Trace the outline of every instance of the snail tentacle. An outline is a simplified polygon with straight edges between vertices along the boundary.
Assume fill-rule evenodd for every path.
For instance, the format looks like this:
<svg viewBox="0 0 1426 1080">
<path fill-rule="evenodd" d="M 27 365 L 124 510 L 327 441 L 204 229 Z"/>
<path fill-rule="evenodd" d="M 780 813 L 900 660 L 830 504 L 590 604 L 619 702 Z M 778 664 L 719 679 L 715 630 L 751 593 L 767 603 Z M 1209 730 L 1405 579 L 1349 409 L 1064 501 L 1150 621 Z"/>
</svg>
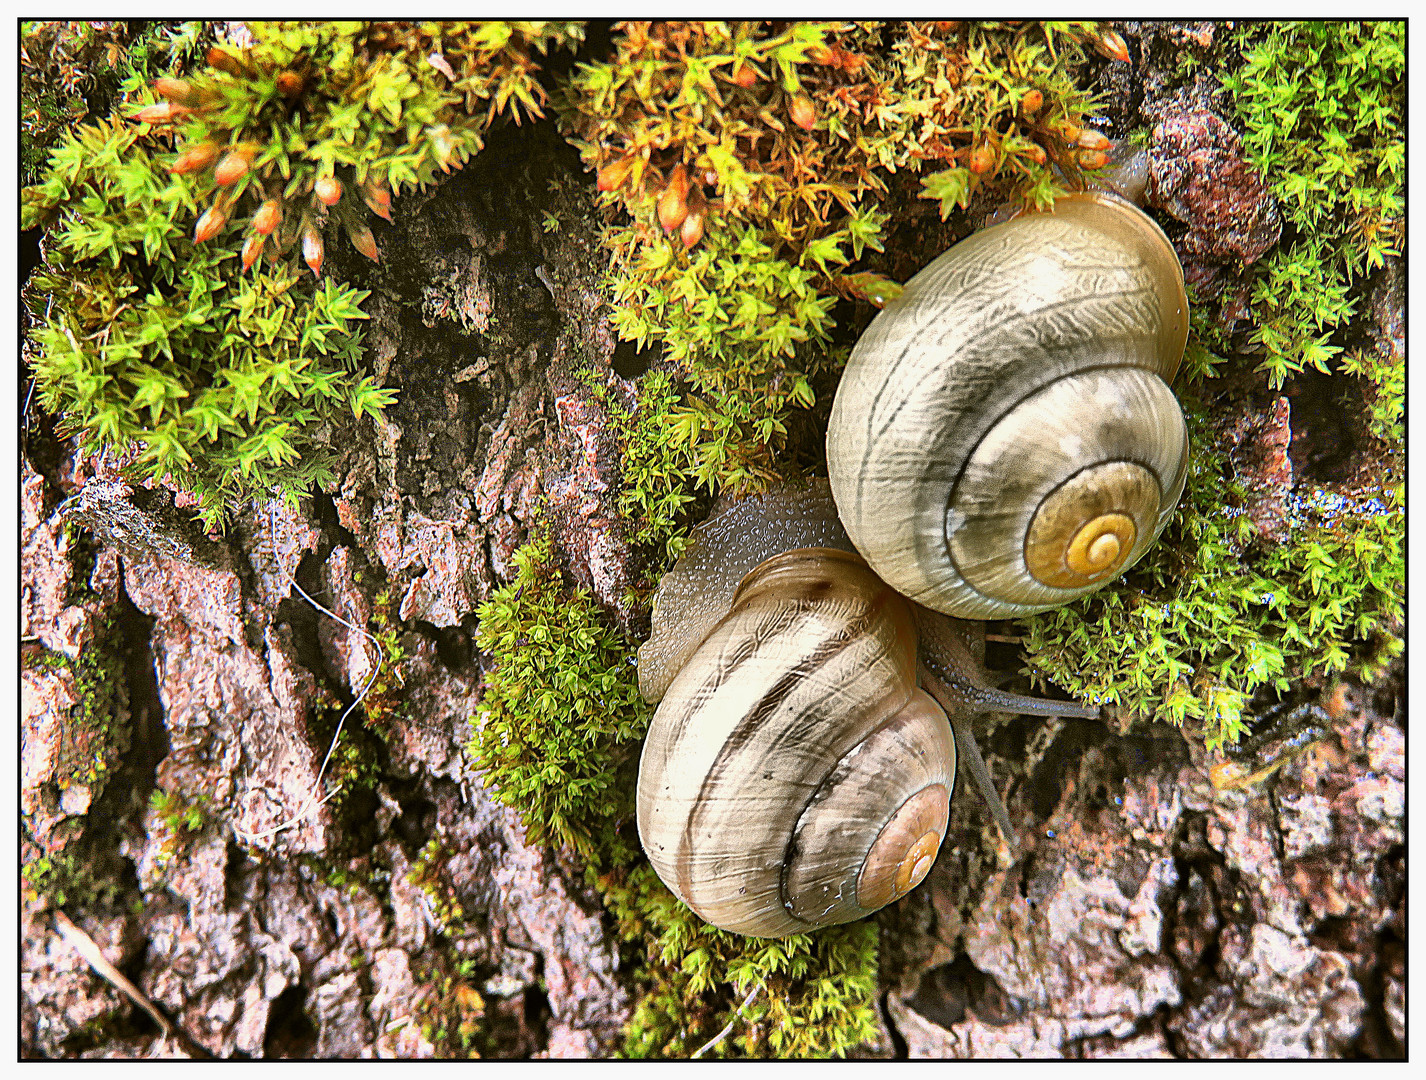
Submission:
<svg viewBox="0 0 1426 1080">
<path fill-rule="evenodd" d="M 923 664 L 920 673 L 923 684 L 931 695 L 945 710 L 956 739 L 959 756 L 990 811 L 1012 854 L 1018 854 L 1019 848 L 1014 829 L 1005 806 L 997 791 L 966 717 L 964 709 L 954 693 Z"/>
<path fill-rule="evenodd" d="M 1100 714 L 1097 708 L 1078 703 L 1018 694 L 1002 690 L 992 685 L 988 674 L 966 645 L 964 636 L 956 629 L 956 620 L 916 604 L 917 629 L 922 663 L 938 677 L 950 699 L 963 707 L 976 711 L 1002 711 L 1025 715 L 1068 717 L 1094 719 Z"/>
</svg>

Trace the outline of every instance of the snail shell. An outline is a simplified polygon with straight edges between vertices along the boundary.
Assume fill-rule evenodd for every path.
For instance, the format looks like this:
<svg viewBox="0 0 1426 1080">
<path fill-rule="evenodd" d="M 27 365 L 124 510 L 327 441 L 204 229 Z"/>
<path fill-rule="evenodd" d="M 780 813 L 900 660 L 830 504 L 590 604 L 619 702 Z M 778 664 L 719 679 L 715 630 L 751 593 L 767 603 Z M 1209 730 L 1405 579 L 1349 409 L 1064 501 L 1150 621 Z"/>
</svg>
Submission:
<svg viewBox="0 0 1426 1080">
<path fill-rule="evenodd" d="M 781 531 L 847 545 L 826 497 L 814 492 L 748 501 L 707 523 L 658 590 L 655 634 L 639 653 L 640 673 L 672 667 L 658 706 L 643 747 L 637 791 L 638 828 L 643 848 L 662 881 L 704 920 L 736 933 L 776 937 L 861 918 L 910 891 L 930 870 L 946 829 L 956 766 L 955 742 L 944 710 L 917 685 L 917 632 L 912 607 L 872 573 L 858 554 L 828 546 L 803 547 L 771 556 L 734 580 L 733 576 Z M 781 526 L 770 531 L 757 523 L 768 514 Z M 678 624 L 691 613 L 690 632 Z"/>
<path fill-rule="evenodd" d="M 959 618 L 1002 618 L 1042 611 L 1099 588 L 1138 560 L 1162 530 L 1184 487 L 1188 442 L 1181 412 L 1168 384 L 1179 365 L 1188 330 L 1188 309 L 1179 260 L 1159 227 L 1133 205 L 1109 193 L 1089 192 L 1060 199 L 1051 212 L 1025 215 L 973 234 L 924 268 L 870 325 L 849 359 L 833 405 L 827 438 L 829 480 L 842 521 L 857 549 L 878 575 L 906 597 Z"/>
</svg>

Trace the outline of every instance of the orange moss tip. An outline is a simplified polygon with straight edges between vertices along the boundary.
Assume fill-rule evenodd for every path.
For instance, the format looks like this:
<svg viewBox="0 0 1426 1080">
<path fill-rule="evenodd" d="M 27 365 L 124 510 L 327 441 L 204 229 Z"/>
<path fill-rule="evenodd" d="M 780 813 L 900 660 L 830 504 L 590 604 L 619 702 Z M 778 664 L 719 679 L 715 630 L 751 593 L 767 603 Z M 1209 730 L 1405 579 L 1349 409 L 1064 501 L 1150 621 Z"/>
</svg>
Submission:
<svg viewBox="0 0 1426 1080">
<path fill-rule="evenodd" d="M 1093 151 L 1108 150 L 1111 141 L 1101 132 L 1089 129 L 1082 130 L 1077 141 L 1078 146 L 1083 149 Z"/>
<path fill-rule="evenodd" d="M 235 182 L 247 173 L 250 166 L 246 156 L 238 152 L 230 152 L 223 157 L 214 172 L 214 182 L 220 186 L 226 186 Z"/>
<path fill-rule="evenodd" d="M 1127 62 L 1131 59 L 1125 39 L 1115 31 L 1107 31 L 1100 34 L 1094 43 L 1097 51 L 1102 55 L 1112 60 Z"/>
<path fill-rule="evenodd" d="M 610 163 L 599 170 L 597 182 L 597 187 L 600 192 L 611 191 L 621 187 L 632 168 L 635 158 L 630 156 Z"/>
<path fill-rule="evenodd" d="M 333 206 L 340 200 L 342 193 L 342 185 L 335 177 L 328 176 L 318 179 L 315 185 L 315 193 L 318 199 L 326 206 Z"/>
<path fill-rule="evenodd" d="M 319 275 L 324 257 L 324 244 L 321 236 L 314 226 L 309 224 L 305 227 L 302 237 L 302 249 L 304 261 L 315 275 Z"/>
<path fill-rule="evenodd" d="M 689 188 L 687 172 L 683 164 L 679 163 L 674 168 L 667 185 L 658 202 L 658 214 L 661 226 L 669 233 L 681 227 L 688 213 L 687 197 Z"/>
<path fill-rule="evenodd" d="M 135 121 L 152 124 L 172 122 L 191 112 L 189 108 L 169 101 L 165 101 L 144 107 L 131 117 Z"/>
<path fill-rule="evenodd" d="M 696 246 L 703 236 L 707 210 L 707 202 L 700 188 L 694 187 L 688 198 L 688 213 L 680 227 L 680 237 L 686 250 Z"/>
<path fill-rule="evenodd" d="M 701 213 L 690 213 L 685 219 L 680 228 L 680 237 L 686 249 L 696 246 L 703 236 L 705 215 Z"/>
<path fill-rule="evenodd" d="M 817 111 L 811 99 L 804 94 L 798 94 L 793 96 L 789 105 L 789 116 L 798 127 L 809 131 L 813 129 L 817 121 Z"/>
<path fill-rule="evenodd" d="M 1081 167 L 1087 170 L 1091 170 L 1101 168 L 1109 162 L 1109 156 L 1106 152 L 1099 150 L 1080 150 L 1078 154 L 1078 160 Z"/>
<path fill-rule="evenodd" d="M 219 148 L 214 142 L 204 142 L 188 149 L 177 158 L 168 168 L 170 174 L 179 175 L 201 170 L 209 166 L 216 159 Z"/>
<path fill-rule="evenodd" d="M 193 238 L 195 243 L 205 242 L 218 234 L 225 225 L 227 220 L 226 213 L 217 206 L 212 206 L 201 215 L 196 224 Z"/>
<path fill-rule="evenodd" d="M 379 262 L 379 251 L 373 234 L 370 228 L 364 225 L 356 226 L 347 225 L 347 231 L 354 248 L 360 253 L 374 262 Z"/>
<path fill-rule="evenodd" d="M 393 221 L 390 209 L 392 196 L 390 190 L 382 183 L 373 179 L 367 179 L 362 185 L 363 199 L 368 207 L 376 214 L 389 222 Z"/>
<path fill-rule="evenodd" d="M 969 156 L 968 165 L 971 172 L 980 175 L 988 173 L 993 173 L 998 162 L 998 156 L 994 147 L 988 143 L 982 143 L 974 148 Z"/>
<path fill-rule="evenodd" d="M 215 45 L 209 48 L 206 58 L 209 65 L 232 76 L 239 77 L 245 75 L 245 67 L 235 54 L 222 47 Z"/>
<path fill-rule="evenodd" d="M 163 77 L 159 77 L 154 82 L 155 92 L 175 103 L 183 105 L 187 105 L 191 103 L 193 96 L 193 88 L 186 80 Z"/>
<path fill-rule="evenodd" d="M 1043 107 L 1044 99 L 1042 91 L 1038 89 L 1031 89 L 1021 98 L 1020 109 L 1023 115 L 1030 116 L 1034 115 Z"/>
<path fill-rule="evenodd" d="M 274 199 L 269 199 L 263 203 L 255 214 L 252 222 L 254 230 L 261 235 L 270 235 L 281 221 L 281 201 Z"/>
<path fill-rule="evenodd" d="M 242 268 L 244 272 L 248 271 L 258 259 L 262 252 L 266 237 L 260 234 L 249 236 L 243 247 L 241 257 Z"/>
</svg>

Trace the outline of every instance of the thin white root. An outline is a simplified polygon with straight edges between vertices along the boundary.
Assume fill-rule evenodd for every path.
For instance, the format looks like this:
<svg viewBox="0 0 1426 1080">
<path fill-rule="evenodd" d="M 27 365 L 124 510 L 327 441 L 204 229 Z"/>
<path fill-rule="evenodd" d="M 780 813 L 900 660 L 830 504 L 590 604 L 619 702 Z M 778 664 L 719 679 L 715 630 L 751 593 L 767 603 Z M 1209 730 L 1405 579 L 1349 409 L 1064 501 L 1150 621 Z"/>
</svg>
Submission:
<svg viewBox="0 0 1426 1080">
<path fill-rule="evenodd" d="M 323 778 L 348 716 L 358 707 L 370 692 L 387 659 L 385 651 L 376 637 L 366 630 L 344 619 L 311 597 L 297 582 L 293 574 L 283 573 L 293 589 L 314 608 L 371 642 L 377 652 L 378 659 L 360 693 L 342 714 L 325 755 L 312 791 L 302 809 L 282 823 L 257 833 L 249 833 L 235 824 L 234 831 L 243 842 L 252 843 L 269 838 L 299 823 L 342 791 L 340 786 L 318 799 Z M 278 500 L 275 496 L 271 504 L 270 519 L 275 553 L 277 534 L 275 511 Z M 249 795 L 258 795 L 259 791 L 251 791 Z"/>
<path fill-rule="evenodd" d="M 717 1045 L 729 1035 L 743 1012 L 752 1002 L 756 996 L 763 988 L 764 984 L 760 983 L 749 992 L 730 1019 L 728 1023 L 720 1032 L 691 1055 L 691 1059 L 696 1059 Z"/>
</svg>

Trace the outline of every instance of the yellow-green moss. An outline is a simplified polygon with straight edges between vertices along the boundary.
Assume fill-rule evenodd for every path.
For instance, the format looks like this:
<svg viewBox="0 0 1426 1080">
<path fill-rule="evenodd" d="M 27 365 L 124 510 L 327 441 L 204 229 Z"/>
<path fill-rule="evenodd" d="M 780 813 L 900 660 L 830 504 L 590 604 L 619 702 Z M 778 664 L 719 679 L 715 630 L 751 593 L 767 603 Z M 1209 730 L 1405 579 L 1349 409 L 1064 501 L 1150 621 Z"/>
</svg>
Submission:
<svg viewBox="0 0 1426 1080">
<path fill-rule="evenodd" d="M 1244 125 L 1247 158 L 1266 179 L 1297 238 L 1269 255 L 1257 275 L 1252 299 L 1258 326 L 1252 338 L 1265 352 L 1259 366 L 1277 387 L 1288 374 L 1310 367 L 1326 372 L 1343 349 L 1342 338 L 1361 307 L 1355 288 L 1361 276 L 1383 266 L 1386 256 L 1398 253 L 1405 236 L 1405 23 L 1398 21 L 1245 23 L 1230 32 L 1231 48 L 1242 64 L 1222 77 Z M 1369 363 L 1358 370 L 1370 378 L 1378 371 Z"/>
<path fill-rule="evenodd" d="M 757 488 L 785 474 L 790 427 L 816 404 L 815 382 L 828 371 L 835 300 L 890 295 L 894 285 L 862 259 L 883 248 L 883 237 L 909 210 L 888 196 L 895 171 L 923 172 L 923 192 L 946 210 L 965 205 L 980 186 L 1031 204 L 1046 204 L 1080 175 L 1079 125 L 1090 100 L 1075 82 L 1084 43 L 1098 39 L 1093 24 L 669 22 L 624 24 L 612 60 L 580 64 L 560 105 L 562 118 L 609 202 L 629 215 L 606 231 L 615 324 L 624 339 L 658 343 L 690 383 L 687 401 L 669 412 L 666 438 L 691 454 L 693 478 L 709 488 Z"/>
<path fill-rule="evenodd" d="M 478 646 L 493 657 L 494 665 L 487 675 L 467 753 L 499 800 L 519 811 L 532 842 L 564 843 L 588 858 L 598 859 L 618 844 L 613 824 L 627 804 L 627 792 L 619 783 L 617 767 L 628 762 L 647 725 L 648 710 L 637 693 L 630 650 L 587 594 L 568 586 L 551 560 L 549 540 L 538 540 L 519 549 L 514 556 L 516 578 L 479 607 Z"/>
</svg>

